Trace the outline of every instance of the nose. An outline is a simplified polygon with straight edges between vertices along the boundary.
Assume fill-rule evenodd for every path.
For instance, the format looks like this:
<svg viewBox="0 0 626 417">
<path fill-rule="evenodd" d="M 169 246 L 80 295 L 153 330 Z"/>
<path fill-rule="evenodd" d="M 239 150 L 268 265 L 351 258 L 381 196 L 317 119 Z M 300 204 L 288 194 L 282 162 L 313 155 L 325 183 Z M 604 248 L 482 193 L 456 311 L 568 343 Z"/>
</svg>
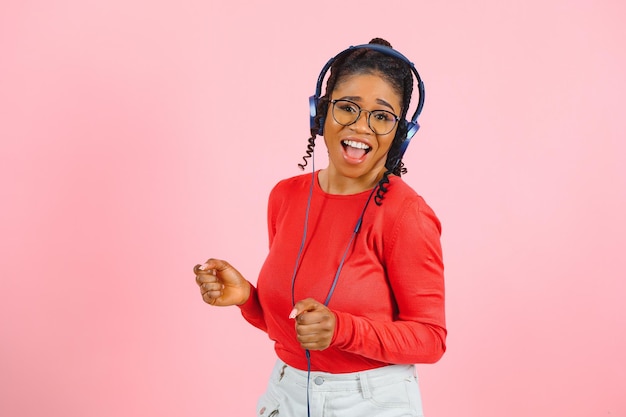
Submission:
<svg viewBox="0 0 626 417">
<path fill-rule="evenodd" d="M 369 124 L 369 117 L 371 113 L 366 110 L 360 109 L 359 115 L 357 119 L 351 126 L 356 131 L 368 133 L 372 133 L 373 131 Z"/>
</svg>

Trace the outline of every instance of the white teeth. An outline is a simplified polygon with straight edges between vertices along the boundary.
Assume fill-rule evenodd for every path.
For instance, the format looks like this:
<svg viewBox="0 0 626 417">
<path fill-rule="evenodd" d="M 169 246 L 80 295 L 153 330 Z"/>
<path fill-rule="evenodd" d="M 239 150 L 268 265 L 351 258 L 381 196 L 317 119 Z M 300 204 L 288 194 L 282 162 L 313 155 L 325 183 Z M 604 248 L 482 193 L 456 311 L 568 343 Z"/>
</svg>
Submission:
<svg viewBox="0 0 626 417">
<path fill-rule="evenodd" d="M 344 140 L 343 143 L 344 144 L 351 147 L 361 149 L 368 150 L 370 147 L 364 143 L 350 140 Z"/>
</svg>

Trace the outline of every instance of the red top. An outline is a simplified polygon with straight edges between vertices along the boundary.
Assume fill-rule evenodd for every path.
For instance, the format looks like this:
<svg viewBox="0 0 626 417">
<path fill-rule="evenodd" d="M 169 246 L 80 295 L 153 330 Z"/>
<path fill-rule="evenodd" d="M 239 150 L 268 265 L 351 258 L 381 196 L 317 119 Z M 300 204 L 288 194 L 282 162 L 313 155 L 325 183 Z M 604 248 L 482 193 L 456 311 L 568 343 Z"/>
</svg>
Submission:
<svg viewBox="0 0 626 417">
<path fill-rule="evenodd" d="M 328 306 L 337 316 L 335 333 L 330 347 L 322 351 L 311 351 L 311 369 L 315 371 L 342 373 L 371 369 L 390 364 L 432 363 L 440 359 L 445 350 L 444 283 L 439 221 L 429 206 L 399 177 L 391 176 L 382 206 L 377 206 L 372 198 L 366 210 L 361 228 L 350 248 L 336 287 Z M 255 326 L 267 332 L 274 342 L 277 354 L 285 363 L 302 370 L 308 369 L 305 353 L 296 339 L 294 321 L 288 317 L 293 307 L 291 293 L 293 272 L 301 243 L 312 175 L 307 174 L 280 181 L 271 192 L 268 205 L 269 253 L 258 278 L 258 288 L 253 287 L 250 298 L 241 308 L 243 316 Z M 327 297 L 337 270 L 370 191 L 352 195 L 326 194 L 315 180 L 308 223 L 307 237 L 295 283 L 295 302 L 311 297 L 323 304 Z"/>
</svg>

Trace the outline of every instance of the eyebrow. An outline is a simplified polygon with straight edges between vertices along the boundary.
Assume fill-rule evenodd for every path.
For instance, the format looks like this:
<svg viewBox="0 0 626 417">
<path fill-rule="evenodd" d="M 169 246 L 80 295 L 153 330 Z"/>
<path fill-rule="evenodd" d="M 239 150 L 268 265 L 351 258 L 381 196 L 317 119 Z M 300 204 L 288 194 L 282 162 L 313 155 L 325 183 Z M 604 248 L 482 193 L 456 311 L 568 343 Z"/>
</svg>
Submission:
<svg viewBox="0 0 626 417">
<path fill-rule="evenodd" d="M 379 104 L 385 106 L 389 108 L 395 113 L 395 109 L 386 101 L 382 99 L 378 98 L 377 97 L 376 102 Z M 360 101 L 363 99 L 359 96 L 345 96 L 340 99 L 354 101 Z"/>
</svg>

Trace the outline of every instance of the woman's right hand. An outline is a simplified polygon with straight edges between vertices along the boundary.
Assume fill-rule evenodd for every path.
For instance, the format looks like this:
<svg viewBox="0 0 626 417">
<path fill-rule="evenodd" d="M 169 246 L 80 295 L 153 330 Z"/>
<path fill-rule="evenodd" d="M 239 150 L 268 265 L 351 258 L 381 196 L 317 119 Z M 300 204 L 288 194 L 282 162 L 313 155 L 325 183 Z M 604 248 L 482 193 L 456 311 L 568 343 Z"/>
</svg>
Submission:
<svg viewBox="0 0 626 417">
<path fill-rule="evenodd" d="M 226 261 L 215 259 L 209 259 L 204 264 L 194 266 L 194 272 L 196 276 L 196 281 L 200 288 L 203 300 L 209 304 L 217 306 L 227 306 L 244 304 L 250 296 L 251 286 L 249 282 L 234 268 Z"/>
</svg>

